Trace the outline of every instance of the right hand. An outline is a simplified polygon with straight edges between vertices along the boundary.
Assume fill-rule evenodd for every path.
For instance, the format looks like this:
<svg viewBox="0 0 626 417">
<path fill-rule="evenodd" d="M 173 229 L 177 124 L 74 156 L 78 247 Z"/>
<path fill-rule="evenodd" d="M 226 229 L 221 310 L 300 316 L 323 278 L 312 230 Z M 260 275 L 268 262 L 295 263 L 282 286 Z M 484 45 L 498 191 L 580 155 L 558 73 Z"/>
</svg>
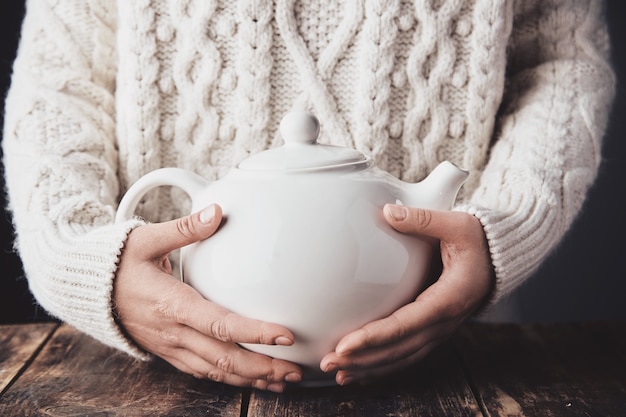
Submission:
<svg viewBox="0 0 626 417">
<path fill-rule="evenodd" d="M 113 296 L 115 309 L 121 326 L 134 342 L 147 351 L 165 360 L 177 368 L 196 377 L 209 379 L 236 386 L 251 387 L 279 392 L 284 390 L 286 382 L 299 382 L 303 371 L 295 364 L 248 351 L 240 347 L 237 343 L 250 343 L 274 345 L 291 345 L 294 341 L 294 335 L 284 327 L 239 316 L 207 300 L 191 287 L 174 277 L 167 255 L 174 250 L 209 237 L 218 229 L 222 216 L 220 206 L 212 205 L 199 212 L 168 222 L 140 226 L 129 234 L 121 259 L 114 284 Z"/>
</svg>

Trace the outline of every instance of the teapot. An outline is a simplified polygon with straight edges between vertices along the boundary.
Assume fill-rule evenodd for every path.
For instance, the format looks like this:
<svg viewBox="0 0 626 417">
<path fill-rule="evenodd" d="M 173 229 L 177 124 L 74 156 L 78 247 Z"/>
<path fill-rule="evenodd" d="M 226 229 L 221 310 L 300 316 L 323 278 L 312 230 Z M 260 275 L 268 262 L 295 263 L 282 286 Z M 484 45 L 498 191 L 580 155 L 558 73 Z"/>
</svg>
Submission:
<svg viewBox="0 0 626 417">
<path fill-rule="evenodd" d="M 316 116 L 306 112 L 289 112 L 281 121 L 280 132 L 285 144 L 250 156 L 231 169 L 222 179 L 211 182 L 194 173 L 178 168 L 162 168 L 148 173 L 131 186 L 120 202 L 116 222 L 130 218 L 142 197 L 156 186 L 175 186 L 186 192 L 192 200 L 192 211 L 197 211 L 212 203 L 220 204 L 226 221 L 212 238 L 181 248 L 181 278 L 208 299 L 240 315 L 282 325 L 294 332 L 296 340 L 292 346 L 272 346 L 253 344 L 241 344 L 247 349 L 300 364 L 306 369 L 318 370 L 322 356 L 333 350 L 342 336 L 370 321 L 384 317 L 410 301 L 427 285 L 429 266 L 435 243 L 430 239 L 401 234 L 390 227 L 381 214 L 383 206 L 389 203 L 443 210 L 451 209 L 457 193 L 469 173 L 448 162 L 442 162 L 420 183 L 407 183 L 376 167 L 371 158 L 356 150 L 317 143 L 320 126 Z"/>
</svg>

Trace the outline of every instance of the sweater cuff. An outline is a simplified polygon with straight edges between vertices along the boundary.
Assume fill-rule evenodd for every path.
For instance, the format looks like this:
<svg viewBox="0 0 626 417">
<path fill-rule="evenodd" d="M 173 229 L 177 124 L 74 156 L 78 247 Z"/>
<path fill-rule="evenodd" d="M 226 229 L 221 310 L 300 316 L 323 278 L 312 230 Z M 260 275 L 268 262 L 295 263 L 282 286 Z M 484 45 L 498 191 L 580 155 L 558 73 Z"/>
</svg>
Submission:
<svg viewBox="0 0 626 417">
<path fill-rule="evenodd" d="M 127 353 L 140 360 L 148 360 L 151 356 L 138 348 L 124 333 L 114 318 L 112 293 L 113 283 L 122 249 L 131 230 L 143 224 L 141 220 L 136 219 L 117 224 L 108 225 L 94 229 L 84 234 L 77 234 L 72 230 L 64 230 L 59 226 L 47 226 L 27 245 L 21 242 L 20 250 L 31 291 L 39 303 L 52 315 L 105 344 Z"/>
<path fill-rule="evenodd" d="M 478 218 L 483 227 L 488 244 L 493 269 L 495 273 L 495 285 L 488 305 L 494 304 L 508 295 L 536 271 L 558 240 L 553 228 L 547 228 L 538 223 L 533 227 L 527 227 L 531 221 L 526 222 L 526 227 L 520 227 L 520 219 L 513 215 L 467 204 L 457 206 L 453 210 L 465 212 Z"/>
</svg>

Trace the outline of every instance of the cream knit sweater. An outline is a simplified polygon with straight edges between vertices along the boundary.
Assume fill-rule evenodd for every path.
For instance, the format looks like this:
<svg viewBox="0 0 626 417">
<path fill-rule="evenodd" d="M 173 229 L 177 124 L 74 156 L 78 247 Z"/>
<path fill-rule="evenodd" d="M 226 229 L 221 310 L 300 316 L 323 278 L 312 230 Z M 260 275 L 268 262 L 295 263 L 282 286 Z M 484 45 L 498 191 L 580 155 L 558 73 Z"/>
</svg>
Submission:
<svg viewBox="0 0 626 417">
<path fill-rule="evenodd" d="M 323 128 L 320 141 L 353 147 L 373 156 L 380 167 L 405 180 L 420 181 L 440 160 L 450 160 L 472 172 L 455 208 L 476 215 L 484 225 L 497 278 L 495 301 L 530 276 L 563 237 L 580 209 L 601 161 L 601 142 L 613 96 L 614 80 L 608 58 L 608 42 L 600 0 L 307 0 L 30 0 L 6 109 L 3 146 L 9 199 L 17 233 L 16 243 L 34 296 L 50 313 L 107 344 L 142 358 L 147 356 L 122 334 L 112 315 L 111 293 L 117 263 L 128 232 L 142 223 L 139 219 L 113 225 L 117 203 L 127 187 L 148 171 L 165 166 L 179 166 L 216 180 L 245 156 L 278 144 L 277 124 L 289 109 L 307 109 L 317 114 Z M 186 215 L 187 203 L 181 194 L 165 188 L 151 194 L 138 213 L 151 222 Z"/>
</svg>

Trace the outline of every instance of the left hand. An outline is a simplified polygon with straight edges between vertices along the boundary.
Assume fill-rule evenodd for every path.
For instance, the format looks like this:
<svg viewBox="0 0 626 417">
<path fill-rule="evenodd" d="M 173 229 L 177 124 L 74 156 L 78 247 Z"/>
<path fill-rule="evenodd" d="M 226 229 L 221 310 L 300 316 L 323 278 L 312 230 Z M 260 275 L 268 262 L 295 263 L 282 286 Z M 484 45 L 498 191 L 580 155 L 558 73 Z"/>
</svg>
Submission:
<svg viewBox="0 0 626 417">
<path fill-rule="evenodd" d="M 456 328 L 482 306 L 491 292 L 495 279 L 491 264 L 491 259 L 482 225 L 476 217 L 463 212 L 437 211 L 393 205 L 386 205 L 383 211 L 386 219 L 393 228 L 404 233 L 435 238 L 440 241 L 442 272 L 437 281 L 425 290 L 412 302 L 402 307 L 387 317 L 367 324 L 342 338 L 334 350 L 322 359 L 320 366 L 324 372 L 337 372 L 336 382 L 341 385 L 356 382 L 365 382 L 400 370 L 421 360 L 441 342 L 450 336 Z"/>
</svg>

